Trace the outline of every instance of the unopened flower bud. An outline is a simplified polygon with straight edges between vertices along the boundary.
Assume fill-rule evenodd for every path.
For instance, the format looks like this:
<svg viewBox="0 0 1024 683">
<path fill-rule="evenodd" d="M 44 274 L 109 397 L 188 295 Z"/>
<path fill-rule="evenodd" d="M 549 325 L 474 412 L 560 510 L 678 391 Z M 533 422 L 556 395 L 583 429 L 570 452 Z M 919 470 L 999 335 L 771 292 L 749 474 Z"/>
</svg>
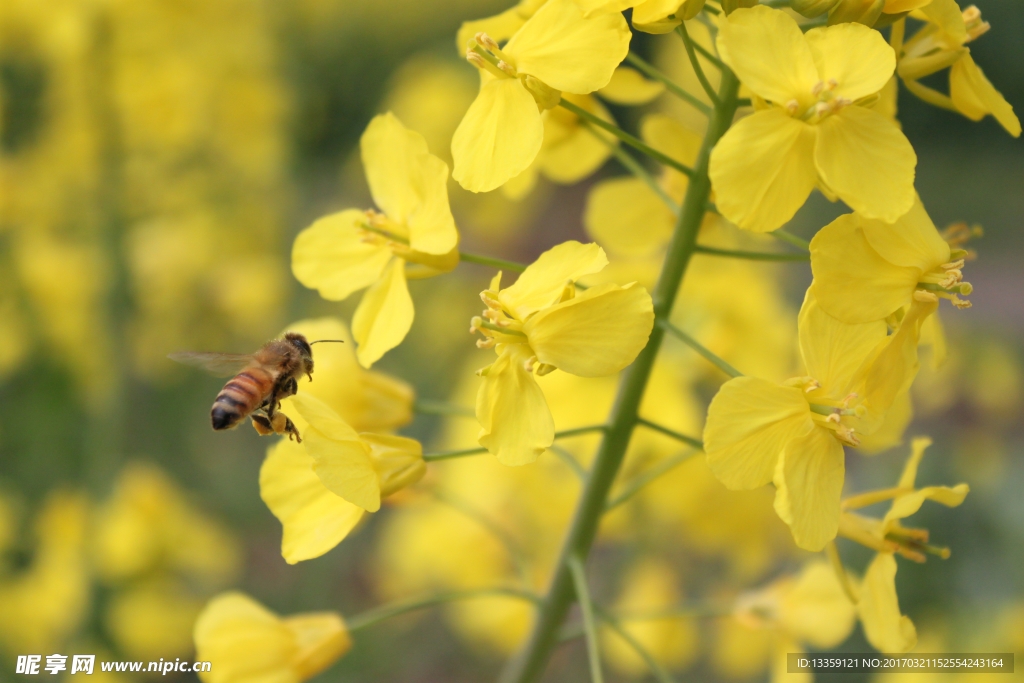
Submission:
<svg viewBox="0 0 1024 683">
<path fill-rule="evenodd" d="M 729 14 L 736 9 L 741 8 L 750 8 L 759 4 L 758 0 L 722 0 L 721 4 L 724 12 L 728 15 Z"/>
<path fill-rule="evenodd" d="M 840 0 L 792 0 L 790 5 L 793 10 L 806 17 L 811 18 L 817 17 L 828 12 L 837 5 Z"/>
</svg>

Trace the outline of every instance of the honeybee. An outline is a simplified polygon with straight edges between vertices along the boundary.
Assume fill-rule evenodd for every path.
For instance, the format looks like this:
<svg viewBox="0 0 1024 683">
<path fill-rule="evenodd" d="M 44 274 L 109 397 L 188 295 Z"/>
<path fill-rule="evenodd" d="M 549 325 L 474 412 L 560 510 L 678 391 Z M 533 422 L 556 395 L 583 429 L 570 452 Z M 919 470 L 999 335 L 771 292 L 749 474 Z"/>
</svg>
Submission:
<svg viewBox="0 0 1024 683">
<path fill-rule="evenodd" d="M 343 342 L 339 340 L 317 340 L 309 343 L 303 334 L 288 331 L 281 340 L 271 340 L 254 354 L 231 354 L 204 352 L 182 352 L 170 354 L 169 358 L 180 363 L 201 368 L 218 377 L 233 376 L 217 396 L 211 410 L 212 429 L 219 431 L 234 428 L 249 416 L 257 432 L 262 435 L 280 434 L 301 443 L 302 439 L 293 422 L 283 413 L 278 412 L 281 400 L 297 393 L 297 379 L 304 374 L 312 381 L 313 363 L 311 344 L 325 342 Z"/>
</svg>

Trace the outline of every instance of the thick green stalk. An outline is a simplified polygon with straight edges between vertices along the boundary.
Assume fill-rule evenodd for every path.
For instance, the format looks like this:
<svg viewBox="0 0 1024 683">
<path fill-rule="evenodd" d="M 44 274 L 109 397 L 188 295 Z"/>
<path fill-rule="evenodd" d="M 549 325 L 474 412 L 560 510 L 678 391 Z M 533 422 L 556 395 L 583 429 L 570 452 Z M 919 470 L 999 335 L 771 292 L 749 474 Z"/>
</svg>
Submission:
<svg viewBox="0 0 1024 683">
<path fill-rule="evenodd" d="M 639 407 L 665 333 L 661 325 L 654 325 L 648 343 L 631 366 L 624 371 L 605 435 L 590 472 L 570 529 L 562 547 L 561 555 L 546 597 L 539 611 L 531 634 L 524 650 L 510 663 L 501 680 L 507 683 L 531 683 L 540 677 L 558 640 L 559 630 L 573 602 L 575 594 L 569 558 L 586 558 L 594 541 L 610 490 L 617 476 L 639 416 Z M 739 83 L 729 69 L 723 71 L 717 105 L 709 123 L 664 264 L 652 297 L 655 315 L 666 319 L 671 312 L 686 269 L 693 253 L 711 189 L 708 173 L 710 151 L 731 124 L 736 108 Z"/>
</svg>

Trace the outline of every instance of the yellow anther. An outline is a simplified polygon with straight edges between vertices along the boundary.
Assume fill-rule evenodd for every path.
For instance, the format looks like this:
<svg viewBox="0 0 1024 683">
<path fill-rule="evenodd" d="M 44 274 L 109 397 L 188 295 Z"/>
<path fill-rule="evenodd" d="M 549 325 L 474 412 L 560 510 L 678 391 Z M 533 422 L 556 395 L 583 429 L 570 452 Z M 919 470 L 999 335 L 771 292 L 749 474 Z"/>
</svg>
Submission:
<svg viewBox="0 0 1024 683">
<path fill-rule="evenodd" d="M 819 81 L 812 87 L 811 92 L 813 96 L 818 97 L 824 90 L 826 86 L 824 81 Z"/>
<path fill-rule="evenodd" d="M 799 109 L 799 103 L 796 99 L 792 99 L 785 104 L 785 108 L 787 112 L 791 115 L 796 114 Z"/>
<path fill-rule="evenodd" d="M 806 385 L 804 389 L 805 393 L 809 393 L 817 389 L 821 386 L 819 382 L 812 378 Z"/>
<path fill-rule="evenodd" d="M 497 68 L 506 74 L 511 77 L 515 77 L 518 75 L 516 69 L 507 62 L 503 60 L 500 60 L 497 65 Z"/>
<path fill-rule="evenodd" d="M 916 289 L 913 296 L 915 300 L 924 303 L 938 302 L 938 296 L 934 293 L 919 289 Z"/>
<path fill-rule="evenodd" d="M 489 35 L 484 32 L 479 32 L 474 35 L 476 42 L 486 49 L 492 52 L 499 50 L 498 44 Z"/>
</svg>

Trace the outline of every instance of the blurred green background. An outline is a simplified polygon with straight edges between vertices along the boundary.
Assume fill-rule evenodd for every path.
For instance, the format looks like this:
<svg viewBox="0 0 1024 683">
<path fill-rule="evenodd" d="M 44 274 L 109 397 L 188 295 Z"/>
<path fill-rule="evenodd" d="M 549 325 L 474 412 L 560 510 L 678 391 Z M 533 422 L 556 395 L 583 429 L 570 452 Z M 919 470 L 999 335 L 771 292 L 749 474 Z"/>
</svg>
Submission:
<svg viewBox="0 0 1024 683">
<path fill-rule="evenodd" d="M 37 643 L 71 652 L 71 643 L 126 659 L 190 656 L 190 618 L 214 591 L 237 586 L 280 613 L 334 608 L 350 615 L 379 604 L 377 543 L 391 511 L 385 510 L 324 557 L 289 567 L 279 555 L 280 525 L 259 498 L 258 471 L 269 442 L 247 427 L 228 433 L 212 433 L 207 411 L 222 383 L 170 363 L 165 354 L 186 349 L 249 353 L 295 320 L 330 315 L 349 321 L 356 300 L 333 304 L 300 287 L 290 274 L 289 252 L 296 233 L 325 212 L 371 206 L 357 154 L 358 137 L 373 114 L 389 109 L 426 136 L 433 152 L 446 159 L 445 141 L 476 91 L 476 73 L 458 57 L 453 38 L 460 22 L 504 10 L 504 2 L 475 0 L 297 0 L 289 4 L 246 0 L 4 0 L 0 7 L 0 499 L 0 680 L 13 680 L 14 657 Z M 950 560 L 900 566 L 900 605 L 940 649 L 1024 647 L 1024 431 L 1021 426 L 1024 349 L 1024 225 L 1024 142 L 1010 137 L 989 117 L 978 124 L 900 92 L 899 118 L 919 157 L 917 189 L 938 227 L 962 220 L 985 228 L 965 275 L 975 288 L 970 311 L 943 310 L 951 358 L 940 371 L 923 370 L 914 392 L 916 418 L 908 433 L 935 438 L 919 482 L 971 484 L 972 492 L 960 509 L 924 509 L 914 521 L 953 551 Z M 473 384 L 467 370 L 489 362 L 464 333 L 490 271 L 467 264 L 448 276 L 412 283 L 418 316 L 407 341 L 375 366 L 412 384 L 421 398 L 444 399 Z M 354 650 L 318 680 L 470 681 L 494 678 L 504 653 L 458 637 L 440 615 L 429 613 L 359 632 Z M 168 560 L 144 576 L 93 567 L 104 543 L 72 526 L 104 511 L 129 465 L 155 463 L 166 475 L 135 469 L 158 501 L 174 500 L 209 561 Z M 452 190 L 453 209 L 466 249 L 526 262 L 562 239 L 587 239 L 580 219 L 590 181 L 568 188 L 544 182 L 521 202 Z M 1019 113 L 1024 105 L 1024 13 L 1016 0 L 978 3 L 992 30 L 970 47 L 975 60 Z M 897 475 L 906 450 L 850 464 L 848 490 L 887 486 Z M 805 237 L 845 210 L 816 194 L 789 227 Z M 794 312 L 811 277 L 807 264 L 771 266 Z M 587 680 L 580 645 L 560 650 L 550 680 Z M 71 557 L 54 550 L 69 575 L 36 572 L 55 540 L 82 537 Z M 431 443 L 443 425 L 436 417 L 420 416 L 402 432 Z M 655 59 L 662 37 L 639 36 L 633 49 Z M 699 597 L 711 563 L 685 579 L 691 597 Z M 700 679 L 724 678 L 702 654 L 692 664 Z M 638 113 L 612 106 L 616 119 L 632 130 Z M 747 581 L 753 586 L 777 574 L 783 558 Z M 868 649 L 858 631 L 843 648 Z M 868 554 L 849 548 L 851 563 L 865 563 Z M 612 160 L 595 177 L 622 173 Z M 622 564 L 609 549 L 609 572 Z"/>
</svg>

